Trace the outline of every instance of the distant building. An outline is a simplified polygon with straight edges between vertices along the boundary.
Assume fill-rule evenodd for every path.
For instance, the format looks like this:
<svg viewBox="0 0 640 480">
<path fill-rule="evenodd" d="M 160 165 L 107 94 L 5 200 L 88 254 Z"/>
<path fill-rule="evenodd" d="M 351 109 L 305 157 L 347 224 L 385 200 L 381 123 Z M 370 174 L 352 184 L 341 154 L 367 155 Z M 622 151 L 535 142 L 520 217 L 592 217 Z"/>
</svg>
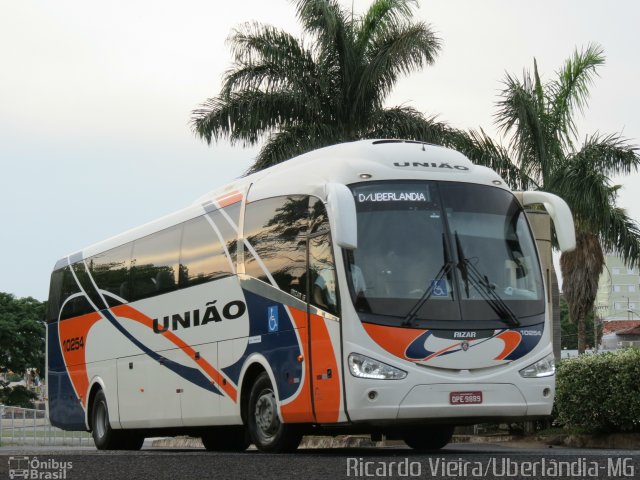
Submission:
<svg viewBox="0 0 640 480">
<path fill-rule="evenodd" d="M 612 255 L 606 255 L 605 260 L 605 268 L 599 280 L 599 287 L 596 302 L 596 307 L 599 318 L 605 321 L 612 320 L 640 320 L 640 275 L 637 267 L 632 269 L 627 267 L 620 258 Z"/>
<path fill-rule="evenodd" d="M 640 276 L 638 268 L 628 268 L 619 257 L 611 255 L 605 255 L 605 268 L 599 280 L 599 287 L 596 302 L 596 310 L 598 317 L 603 323 L 603 332 L 601 347 L 605 349 L 615 349 L 627 346 L 640 346 Z"/>
</svg>

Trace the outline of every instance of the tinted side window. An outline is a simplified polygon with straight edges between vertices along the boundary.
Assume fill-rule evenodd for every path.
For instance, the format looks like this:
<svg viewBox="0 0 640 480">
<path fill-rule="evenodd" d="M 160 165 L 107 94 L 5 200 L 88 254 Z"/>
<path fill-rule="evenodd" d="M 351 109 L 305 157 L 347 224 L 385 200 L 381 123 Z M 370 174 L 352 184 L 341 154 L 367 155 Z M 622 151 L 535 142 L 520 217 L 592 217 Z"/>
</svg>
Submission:
<svg viewBox="0 0 640 480">
<path fill-rule="evenodd" d="M 206 282 L 232 273 L 230 260 L 225 252 L 219 234 L 215 231 L 222 233 L 220 229 L 223 223 L 228 223 L 226 219 L 222 218 L 222 214 L 217 211 L 188 221 L 184 225 L 180 262 L 180 287 L 186 287 Z"/>
<path fill-rule="evenodd" d="M 152 234 L 134 241 L 131 265 L 131 280 L 132 284 L 131 295 L 131 301 L 149 297 L 177 289 L 177 277 L 182 226 L 176 226 Z"/>
<path fill-rule="evenodd" d="M 74 272 L 76 277 L 80 283 L 80 285 L 84 291 L 98 309 L 102 309 L 106 307 L 103 303 L 90 278 L 84 262 L 80 261 L 72 265 L 72 268 Z M 90 260 L 86 265 L 91 265 Z"/>
<path fill-rule="evenodd" d="M 338 298 L 335 265 L 333 257 L 331 241 L 329 233 L 320 234 L 309 239 L 309 263 L 310 289 L 310 302 L 316 306 L 333 314 L 338 316 Z"/>
<path fill-rule="evenodd" d="M 127 301 L 130 299 L 129 286 L 129 272 L 132 244 L 129 243 L 91 257 L 88 262 L 94 279 L 99 288 L 115 295 Z M 121 303 L 108 296 L 105 296 L 111 307 Z"/>
<path fill-rule="evenodd" d="M 62 286 L 64 271 L 62 268 L 53 272 L 51 276 L 48 303 L 48 311 L 47 322 L 49 323 L 58 321 L 58 318 L 62 301 Z"/>
<path fill-rule="evenodd" d="M 63 268 L 61 306 L 60 319 L 63 320 L 86 314 L 92 312 L 93 310 L 84 295 L 73 296 L 81 292 L 73 275 L 70 267 Z"/>
<path fill-rule="evenodd" d="M 308 213 L 309 197 L 303 196 L 277 197 L 253 202 L 246 206 L 244 230 L 245 238 L 254 250 L 279 287 L 284 291 L 300 298 L 305 290 L 304 277 L 306 269 L 306 236 L 308 225 Z M 245 251 L 245 270 L 247 274 L 268 282 L 268 278 L 264 270 L 251 251 Z"/>
<path fill-rule="evenodd" d="M 314 197 L 310 197 L 310 223 L 309 234 L 311 235 L 318 232 L 328 232 L 330 229 L 327 212 L 324 204 L 321 200 Z"/>
<path fill-rule="evenodd" d="M 210 214 L 210 217 L 218 227 L 225 243 L 233 264 L 235 265 L 237 260 L 237 235 L 239 222 L 240 208 L 241 204 L 238 202 L 222 209 Z"/>
</svg>

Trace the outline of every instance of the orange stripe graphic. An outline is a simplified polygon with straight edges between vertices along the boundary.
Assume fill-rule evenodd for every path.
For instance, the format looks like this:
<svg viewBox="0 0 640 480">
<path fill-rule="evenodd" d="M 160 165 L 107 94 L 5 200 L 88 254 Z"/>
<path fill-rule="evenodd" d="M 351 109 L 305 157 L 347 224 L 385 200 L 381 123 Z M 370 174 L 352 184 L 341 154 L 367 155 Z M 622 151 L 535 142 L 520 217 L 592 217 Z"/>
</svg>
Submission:
<svg viewBox="0 0 640 480">
<path fill-rule="evenodd" d="M 242 193 L 238 191 L 233 191 L 235 192 L 230 192 L 217 198 L 217 202 L 220 208 L 223 208 L 238 202 L 242 200 Z"/>
<path fill-rule="evenodd" d="M 409 360 L 405 355 L 405 351 L 413 341 L 425 332 L 425 330 L 421 330 L 393 327 L 363 323 L 364 328 L 368 334 L 377 344 L 390 353 L 402 359 Z"/>
<path fill-rule="evenodd" d="M 70 378 L 81 402 L 82 406 L 86 408 L 86 395 L 89 384 L 86 362 L 86 345 L 88 333 L 92 326 L 101 319 L 100 314 L 96 312 L 68 319 L 59 322 L 59 335 L 60 345 Z"/>
<path fill-rule="evenodd" d="M 299 310 L 292 307 L 288 307 L 295 324 L 302 345 L 303 355 L 304 383 L 300 386 L 300 390 L 296 399 L 285 405 L 281 405 L 281 412 L 284 421 L 288 423 L 294 423 L 313 422 L 314 420 L 311 399 L 309 361 L 308 341 L 307 340 L 308 331 L 306 327 L 307 321 L 307 316 L 306 311 Z"/>
<path fill-rule="evenodd" d="M 518 332 L 509 330 L 495 336 L 503 341 L 505 345 L 503 350 L 494 360 L 502 360 L 505 358 L 515 350 L 519 344 L 522 338 L 521 334 Z"/>
<path fill-rule="evenodd" d="M 314 379 L 314 400 L 316 421 L 320 423 L 334 423 L 338 421 L 341 400 L 340 395 L 340 371 L 337 366 L 335 354 L 330 336 L 324 318 L 318 315 L 310 314 L 311 328 L 311 343 L 313 346 L 313 374 L 323 374 L 330 370 L 334 374 L 329 378 L 320 380 Z"/>
<path fill-rule="evenodd" d="M 195 358 L 196 351 L 176 335 L 172 332 L 167 330 L 161 334 L 184 352 L 203 369 L 217 386 L 221 389 L 235 402 L 237 401 L 237 390 L 223 377 L 221 373 L 202 357 L 198 359 Z M 151 318 L 127 305 L 120 305 L 111 309 L 114 314 L 120 317 L 124 317 L 138 322 L 153 330 L 153 322 Z"/>
</svg>

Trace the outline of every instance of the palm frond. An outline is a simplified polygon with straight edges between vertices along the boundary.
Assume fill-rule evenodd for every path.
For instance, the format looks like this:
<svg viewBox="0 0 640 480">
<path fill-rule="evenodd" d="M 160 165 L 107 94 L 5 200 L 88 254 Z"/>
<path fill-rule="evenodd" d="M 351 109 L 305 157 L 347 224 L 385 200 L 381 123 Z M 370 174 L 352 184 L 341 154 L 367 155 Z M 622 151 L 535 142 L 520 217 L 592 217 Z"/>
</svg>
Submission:
<svg viewBox="0 0 640 480">
<path fill-rule="evenodd" d="M 359 52 L 363 53 L 367 44 L 372 36 L 379 33 L 387 30 L 391 26 L 397 26 L 411 18 L 413 6 L 418 6 L 417 0 L 376 0 L 371 5 L 360 23 L 360 27 L 356 36 L 356 45 Z"/>
<path fill-rule="evenodd" d="M 544 183 L 545 190 L 556 194 L 565 200 L 573 213 L 576 228 L 591 232 L 595 234 L 604 230 L 607 226 L 606 213 L 610 206 L 615 204 L 615 194 L 616 190 L 612 188 L 609 178 L 602 172 L 592 169 L 588 160 L 583 158 L 572 161 L 564 160 Z"/>
<path fill-rule="evenodd" d="M 480 128 L 480 131 L 458 132 L 455 143 L 455 148 L 465 155 L 476 164 L 488 167 L 497 172 L 507 183 L 513 190 L 526 190 L 534 188 L 539 188 L 535 180 L 531 178 L 514 163 L 507 149 L 501 145 L 496 143 Z"/>
<path fill-rule="evenodd" d="M 344 43 L 346 34 L 346 26 L 350 24 L 350 20 L 346 13 L 337 0 L 296 0 L 295 3 L 297 13 L 297 17 L 306 32 L 313 36 L 321 50 L 332 50 L 337 41 L 339 43 Z"/>
<path fill-rule="evenodd" d="M 423 67 L 434 63 L 441 46 L 441 42 L 428 25 L 421 22 L 409 24 L 395 25 L 373 37 L 368 45 L 366 55 L 368 65 L 366 65 L 360 77 L 356 88 L 357 96 L 356 105 L 364 103 L 364 98 L 368 101 L 377 101 L 381 103 L 391 90 L 401 74 L 408 74 Z"/>
<path fill-rule="evenodd" d="M 552 160 L 547 147 L 551 140 L 545 132 L 544 123 L 544 106 L 538 104 L 538 95 L 535 81 L 531 79 L 530 73 L 524 70 L 522 82 L 508 74 L 503 82 L 504 87 L 500 95 L 502 99 L 497 102 L 498 110 L 494 116 L 496 124 L 503 135 L 510 137 L 509 147 L 512 151 L 517 153 L 517 162 L 527 175 L 538 178 L 543 178 L 550 169 Z"/>
<path fill-rule="evenodd" d="M 428 118 L 412 107 L 399 106 L 394 108 L 381 109 L 372 114 L 365 131 L 360 133 L 361 138 L 383 138 L 416 140 L 440 145 L 451 144 L 453 136 L 452 129 L 445 123 L 436 121 L 435 117 Z"/>
<path fill-rule="evenodd" d="M 229 38 L 228 42 L 231 46 L 234 58 L 234 65 L 225 73 L 221 95 L 229 95 L 232 91 L 249 90 L 270 90 L 278 88 L 294 88 L 305 90 L 317 84 L 320 74 L 314 61 L 312 52 L 304 47 L 296 38 L 287 33 L 269 26 L 252 23 L 235 30 Z"/>
<path fill-rule="evenodd" d="M 602 135 L 596 133 L 586 138 L 580 150 L 568 157 L 569 161 L 582 162 L 588 164 L 591 169 L 595 170 L 607 175 L 626 175 L 633 172 L 637 172 L 640 166 L 640 156 L 638 152 L 639 147 L 635 145 L 629 144 L 627 139 L 618 134 Z"/>
<path fill-rule="evenodd" d="M 244 145 L 254 145 L 261 136 L 275 131 L 280 128 L 300 123 L 305 121 L 312 122 L 313 112 L 308 109 L 307 97 L 299 92 L 286 91 L 270 93 L 244 90 L 227 96 L 210 98 L 197 109 L 192 112 L 191 123 L 194 133 L 211 145 L 212 139 L 225 138 L 230 139 L 232 143 L 242 141 Z"/>
<path fill-rule="evenodd" d="M 628 216 L 623 208 L 612 207 L 607 210 L 605 217 L 606 221 L 606 228 L 600 234 L 600 241 L 605 251 L 614 252 L 623 259 L 624 263 L 631 267 L 640 266 L 640 229 L 637 222 Z"/>
<path fill-rule="evenodd" d="M 604 51 L 599 45 L 591 44 L 585 49 L 580 51 L 576 49 L 571 57 L 557 73 L 557 79 L 549 84 L 549 92 L 551 93 L 552 117 L 555 128 L 562 132 L 567 142 L 578 135 L 574 119 L 576 108 L 581 115 L 588 102 L 590 86 L 597 75 L 597 68 L 605 63 Z"/>
<path fill-rule="evenodd" d="M 247 172 L 247 174 L 255 172 L 282 162 L 304 153 L 336 143 L 339 137 L 333 129 L 324 124 L 314 123 L 306 123 L 292 126 L 271 135 L 260 151 L 254 163 Z"/>
</svg>

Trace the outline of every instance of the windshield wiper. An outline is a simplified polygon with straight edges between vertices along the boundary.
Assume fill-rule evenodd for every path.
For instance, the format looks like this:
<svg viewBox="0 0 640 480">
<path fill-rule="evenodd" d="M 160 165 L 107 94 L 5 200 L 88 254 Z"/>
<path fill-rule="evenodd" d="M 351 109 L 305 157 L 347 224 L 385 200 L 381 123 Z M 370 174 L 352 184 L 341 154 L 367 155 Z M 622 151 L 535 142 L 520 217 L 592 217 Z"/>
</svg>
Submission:
<svg viewBox="0 0 640 480">
<path fill-rule="evenodd" d="M 412 326 L 418 312 L 429 299 L 433 293 L 436 287 L 443 278 L 448 275 L 455 263 L 451 260 L 444 234 L 442 234 L 445 262 L 437 273 L 435 278 L 430 285 L 403 319 L 401 326 Z"/>
<path fill-rule="evenodd" d="M 471 283 L 499 317 L 508 324 L 512 326 L 519 326 L 520 323 L 516 315 L 513 311 L 496 292 L 488 277 L 480 273 L 476 267 L 465 256 L 460 243 L 457 231 L 455 235 L 456 248 L 459 261 L 458 265 L 462 278 L 465 283 L 465 292 L 468 299 L 469 295 L 469 283 Z"/>
</svg>

